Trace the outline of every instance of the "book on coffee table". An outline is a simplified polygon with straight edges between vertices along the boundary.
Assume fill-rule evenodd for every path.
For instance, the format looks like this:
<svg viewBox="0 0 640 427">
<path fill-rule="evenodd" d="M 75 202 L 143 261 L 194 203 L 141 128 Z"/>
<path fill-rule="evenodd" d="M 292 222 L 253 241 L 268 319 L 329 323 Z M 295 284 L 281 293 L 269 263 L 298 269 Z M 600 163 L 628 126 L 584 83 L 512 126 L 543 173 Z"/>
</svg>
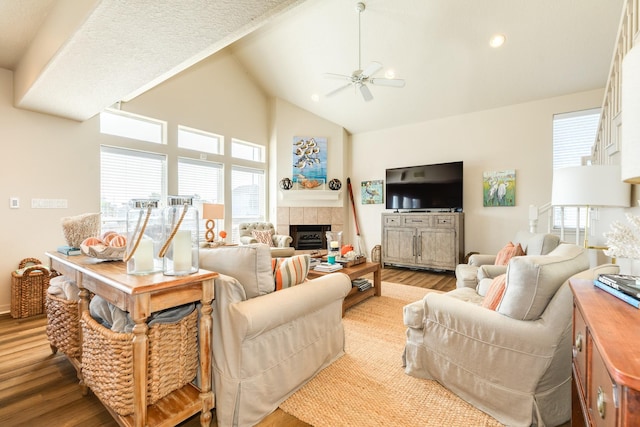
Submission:
<svg viewBox="0 0 640 427">
<path fill-rule="evenodd" d="M 327 272 L 334 272 L 339 270 L 343 268 L 342 265 L 338 264 L 331 264 L 324 262 L 322 262 L 314 267 L 315 272 L 316 271 Z"/>
</svg>

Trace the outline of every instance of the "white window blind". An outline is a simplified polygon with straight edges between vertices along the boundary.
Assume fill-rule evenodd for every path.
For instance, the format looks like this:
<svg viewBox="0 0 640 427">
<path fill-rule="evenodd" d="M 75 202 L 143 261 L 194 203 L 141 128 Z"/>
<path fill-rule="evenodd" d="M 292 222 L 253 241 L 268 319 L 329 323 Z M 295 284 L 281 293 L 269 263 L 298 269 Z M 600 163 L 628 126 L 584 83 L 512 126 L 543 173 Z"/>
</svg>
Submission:
<svg viewBox="0 0 640 427">
<path fill-rule="evenodd" d="M 236 166 L 232 166 L 231 181 L 232 225 L 232 242 L 238 242 L 238 225 L 243 222 L 265 221 L 266 194 L 265 189 L 265 170 Z"/>
<path fill-rule="evenodd" d="M 211 203 L 220 203 L 224 204 L 223 179 L 223 165 L 218 163 L 203 161 L 187 158 L 179 158 L 178 163 L 178 187 L 180 195 L 189 195 L 194 197 L 193 203 L 201 215 L 203 211 L 202 203 L 206 202 Z M 206 229 L 205 224 L 206 220 L 201 218 L 201 222 L 199 226 L 201 240 L 203 240 Z M 222 227 L 220 220 L 216 220 L 215 228 L 221 231 Z"/>
<path fill-rule="evenodd" d="M 553 115 L 553 169 L 582 165 L 582 158 L 591 156 L 591 150 L 596 137 L 600 114 L 600 108 Z M 579 213 L 581 229 L 586 223 L 586 210 L 575 207 L 566 207 L 564 211 L 564 228 L 576 228 L 578 215 Z M 554 228 L 560 227 L 562 220 L 562 208 L 554 207 L 553 216 Z"/>
<path fill-rule="evenodd" d="M 101 196 L 102 230 L 112 230 L 120 232 L 126 232 L 126 215 L 129 208 L 129 200 L 134 199 L 158 199 L 163 205 L 166 199 L 166 159 L 164 155 L 120 148 L 105 146 L 101 146 Z"/>
</svg>

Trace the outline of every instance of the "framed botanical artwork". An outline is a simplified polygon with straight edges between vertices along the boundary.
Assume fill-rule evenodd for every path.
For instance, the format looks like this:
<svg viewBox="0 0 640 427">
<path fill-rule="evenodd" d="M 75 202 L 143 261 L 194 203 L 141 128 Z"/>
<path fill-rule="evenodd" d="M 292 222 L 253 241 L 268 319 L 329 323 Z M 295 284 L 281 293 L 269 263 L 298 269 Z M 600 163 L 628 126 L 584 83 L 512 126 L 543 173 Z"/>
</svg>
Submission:
<svg viewBox="0 0 640 427">
<path fill-rule="evenodd" d="M 316 188 L 324 185 L 327 181 L 327 137 L 307 137 L 293 136 L 292 159 L 293 163 L 292 180 L 299 188 L 308 189 Z"/>
<path fill-rule="evenodd" d="M 361 196 L 362 204 L 383 204 L 383 180 L 371 180 L 361 182 Z"/>
<path fill-rule="evenodd" d="M 483 204 L 485 207 L 498 206 L 515 206 L 516 175 L 514 170 L 507 170 L 503 171 L 483 172 Z"/>
</svg>

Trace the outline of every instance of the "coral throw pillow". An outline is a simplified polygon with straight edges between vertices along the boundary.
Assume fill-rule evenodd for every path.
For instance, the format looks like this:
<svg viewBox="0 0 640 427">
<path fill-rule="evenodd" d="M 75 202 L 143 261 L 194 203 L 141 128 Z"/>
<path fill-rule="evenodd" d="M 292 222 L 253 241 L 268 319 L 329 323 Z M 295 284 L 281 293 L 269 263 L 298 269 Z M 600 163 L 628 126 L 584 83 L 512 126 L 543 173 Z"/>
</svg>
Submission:
<svg viewBox="0 0 640 427">
<path fill-rule="evenodd" d="M 260 230 L 253 230 L 252 232 L 253 236 L 259 243 L 263 243 L 266 244 L 271 247 L 275 247 L 272 239 L 272 232 L 267 230 L 262 231 Z"/>
<path fill-rule="evenodd" d="M 272 268 L 275 284 L 275 289 L 276 291 L 300 284 L 305 281 L 310 268 L 310 257 L 307 253 L 303 255 L 297 255 L 286 258 L 272 258 Z"/>
<path fill-rule="evenodd" d="M 499 251 L 496 257 L 495 265 L 501 265 L 506 266 L 511 258 L 515 256 L 521 256 L 525 255 L 524 251 L 520 244 L 515 245 L 511 242 L 510 242 Z"/>
<path fill-rule="evenodd" d="M 502 299 L 505 291 L 506 285 L 506 274 L 502 274 L 494 278 L 488 290 L 482 303 L 482 306 L 491 310 L 496 310 Z"/>
</svg>

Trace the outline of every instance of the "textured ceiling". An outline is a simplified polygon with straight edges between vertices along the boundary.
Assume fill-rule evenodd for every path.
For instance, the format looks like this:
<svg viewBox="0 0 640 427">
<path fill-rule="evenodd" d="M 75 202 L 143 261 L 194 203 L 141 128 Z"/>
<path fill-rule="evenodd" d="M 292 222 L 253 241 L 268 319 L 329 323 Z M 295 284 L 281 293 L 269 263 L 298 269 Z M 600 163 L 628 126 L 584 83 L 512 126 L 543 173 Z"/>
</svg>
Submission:
<svg viewBox="0 0 640 427">
<path fill-rule="evenodd" d="M 107 0 L 78 2 L 74 0 L 60 0 L 55 3 L 16 67 L 15 88 L 15 104 L 19 107 L 58 115 L 77 120 L 85 120 L 117 101 L 133 97 L 212 54 L 267 22 L 278 14 L 303 0 L 236 0 L 232 1 L 190 0 L 171 2 L 152 0 L 137 0 L 133 1 Z"/>
<path fill-rule="evenodd" d="M 198 61 L 227 46 L 267 93 L 285 100 L 358 133 L 605 87 L 624 0 L 368 0 L 362 16 L 362 66 L 376 60 L 386 67 L 376 77 L 393 67 L 397 77 L 407 80 L 405 88 L 371 87 L 374 100 L 365 103 L 359 93 L 350 88 L 330 98 L 323 96 L 342 82 L 323 78 L 323 72 L 349 74 L 358 68 L 358 14 L 353 0 L 220 0 L 216 1 L 98 0 L 0 0 L 0 67 L 15 70 L 15 106 L 83 121 L 117 101 L 130 99 Z M 493 33 L 504 33 L 508 39 L 501 49 L 490 49 L 487 41 Z M 313 93 L 319 94 L 318 102 L 310 100 Z"/>
</svg>

